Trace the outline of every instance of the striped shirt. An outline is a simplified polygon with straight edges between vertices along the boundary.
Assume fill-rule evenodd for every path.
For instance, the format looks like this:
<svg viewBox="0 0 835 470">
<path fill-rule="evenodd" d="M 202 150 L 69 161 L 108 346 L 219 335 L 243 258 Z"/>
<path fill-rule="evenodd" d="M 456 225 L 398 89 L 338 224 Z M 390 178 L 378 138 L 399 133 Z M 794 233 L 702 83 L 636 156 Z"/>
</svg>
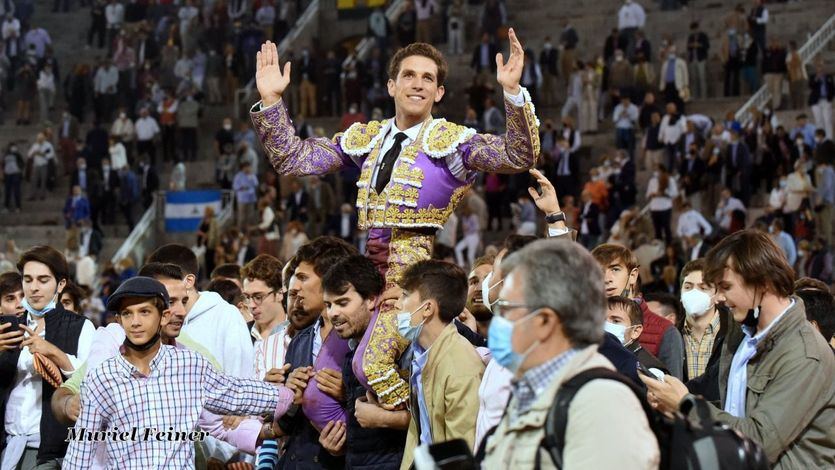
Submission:
<svg viewBox="0 0 835 470">
<path fill-rule="evenodd" d="M 150 364 L 150 374 L 146 376 L 120 354 L 109 359 L 90 372 L 81 389 L 81 413 L 74 429 L 77 439 L 71 439 L 64 463 L 64 469 L 88 469 L 93 461 L 95 444 L 82 439 L 86 433 L 101 431 L 115 431 L 119 433 L 131 433 L 135 427 L 137 439 L 106 438 L 107 468 L 130 469 L 194 469 L 194 442 L 184 437 L 196 430 L 199 416 L 204 408 L 218 414 L 256 415 L 273 413 L 277 416 L 282 415 L 292 402 L 293 394 L 287 389 L 256 380 L 229 377 L 216 371 L 205 358 L 194 352 L 163 345 Z M 157 432 L 170 432 L 167 436 L 155 437 Z M 173 434 L 181 434 L 171 441 Z"/>
<path fill-rule="evenodd" d="M 577 349 L 569 349 L 558 356 L 544 363 L 529 370 L 517 381 L 513 382 L 513 395 L 516 399 L 516 404 L 515 408 L 510 410 L 510 420 L 513 422 L 527 412 L 536 399 L 546 390 L 559 371 L 575 356 L 578 351 Z"/>
<path fill-rule="evenodd" d="M 288 328 L 289 322 L 283 322 L 278 330 L 274 332 L 266 339 L 255 343 L 255 377 L 262 381 L 267 372 L 274 368 L 281 368 L 285 363 L 285 355 L 291 339 L 288 333 Z"/>
<path fill-rule="evenodd" d="M 715 340 L 720 328 L 720 315 L 717 311 L 698 342 L 693 336 L 689 322 L 685 322 L 684 329 L 684 336 L 687 370 L 687 377 L 690 379 L 700 376 L 704 373 L 708 362 L 712 354 Z"/>
</svg>

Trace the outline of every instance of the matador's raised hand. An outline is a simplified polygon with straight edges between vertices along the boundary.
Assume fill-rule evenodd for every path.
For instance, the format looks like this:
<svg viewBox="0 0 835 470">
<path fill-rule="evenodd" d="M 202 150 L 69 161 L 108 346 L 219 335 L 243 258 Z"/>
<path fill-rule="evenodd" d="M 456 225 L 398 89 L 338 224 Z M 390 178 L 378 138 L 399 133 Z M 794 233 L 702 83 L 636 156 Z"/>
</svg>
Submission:
<svg viewBox="0 0 835 470">
<path fill-rule="evenodd" d="M 504 62 L 502 53 L 497 53 L 496 57 L 497 71 L 497 80 L 502 86 L 504 91 L 512 95 L 518 94 L 520 89 L 520 82 L 524 66 L 524 58 L 525 54 L 521 44 L 518 39 L 512 27 L 508 32 L 508 37 L 510 44 L 510 54 L 506 62 Z"/>
<path fill-rule="evenodd" d="M 256 84 L 264 106 L 270 106 L 278 101 L 290 82 L 291 62 L 284 63 L 283 71 L 279 65 L 278 49 L 275 43 L 267 40 L 262 46 L 256 57 Z"/>
</svg>

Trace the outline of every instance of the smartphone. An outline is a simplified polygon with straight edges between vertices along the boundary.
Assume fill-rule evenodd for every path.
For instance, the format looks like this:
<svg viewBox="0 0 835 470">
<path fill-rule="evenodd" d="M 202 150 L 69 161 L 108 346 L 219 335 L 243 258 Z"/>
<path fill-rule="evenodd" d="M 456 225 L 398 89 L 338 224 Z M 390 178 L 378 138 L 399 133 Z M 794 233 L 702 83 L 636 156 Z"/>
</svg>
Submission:
<svg viewBox="0 0 835 470">
<path fill-rule="evenodd" d="M 0 333 L 5 333 L 19 330 L 19 326 L 18 326 L 21 322 L 21 317 L 13 315 L 2 315 L 0 318 L 0 324 L 11 323 L 11 326 L 6 328 L 7 329 Z"/>
<path fill-rule="evenodd" d="M 19 327 L 22 321 L 23 317 L 19 317 L 14 315 L 4 315 L 0 317 L 0 326 L 8 323 L 12 324 L 3 330 L 0 330 L 0 334 L 13 332 L 18 331 L 22 331 Z M 22 341 L 24 337 L 22 334 L 19 338 Z"/>
<path fill-rule="evenodd" d="M 647 369 L 642 363 L 638 362 L 637 367 L 638 372 L 643 375 L 652 379 L 657 380 L 658 380 L 658 377 Z"/>
</svg>

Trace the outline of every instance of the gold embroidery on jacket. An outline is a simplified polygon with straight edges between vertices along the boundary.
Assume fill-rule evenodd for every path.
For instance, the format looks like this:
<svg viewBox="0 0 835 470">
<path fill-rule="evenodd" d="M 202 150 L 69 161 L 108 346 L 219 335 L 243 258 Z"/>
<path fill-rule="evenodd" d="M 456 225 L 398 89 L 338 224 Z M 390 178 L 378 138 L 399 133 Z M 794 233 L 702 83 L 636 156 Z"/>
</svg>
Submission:
<svg viewBox="0 0 835 470">
<path fill-rule="evenodd" d="M 442 158 L 452 154 L 457 151 L 458 146 L 476 134 L 476 130 L 461 125 L 446 121 L 445 119 L 436 119 L 431 123 L 427 138 L 423 146 L 424 152 L 430 157 L 435 159 Z"/>
<path fill-rule="evenodd" d="M 341 145 L 344 152 L 350 155 L 358 156 L 370 152 L 374 146 L 376 146 L 382 136 L 380 134 L 381 130 L 385 127 L 387 121 L 371 121 L 366 124 L 360 123 L 352 124 L 345 132 L 341 140 Z"/>
</svg>

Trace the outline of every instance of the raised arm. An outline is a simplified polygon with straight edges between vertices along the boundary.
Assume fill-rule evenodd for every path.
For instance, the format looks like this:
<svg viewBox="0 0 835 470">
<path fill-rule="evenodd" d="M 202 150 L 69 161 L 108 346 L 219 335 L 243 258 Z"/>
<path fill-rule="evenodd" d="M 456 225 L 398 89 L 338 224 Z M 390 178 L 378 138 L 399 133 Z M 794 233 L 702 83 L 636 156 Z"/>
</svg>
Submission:
<svg viewBox="0 0 835 470">
<path fill-rule="evenodd" d="M 283 415 L 291 405 L 294 397 L 293 392 L 284 386 L 277 386 L 258 380 L 236 378 L 219 373 L 204 359 L 203 372 L 204 409 L 216 414 L 224 415 L 228 414 L 239 415 L 259 415 L 272 412 L 276 417 Z"/>
<path fill-rule="evenodd" d="M 339 145 L 339 133 L 333 139 L 321 138 L 310 138 L 303 140 L 295 135 L 295 129 L 285 104 L 281 97 L 290 82 L 291 63 L 286 62 L 282 71 L 280 67 L 277 46 L 268 40 L 257 54 L 256 63 L 256 84 L 262 100 L 250 110 L 251 118 L 271 164 L 280 175 L 304 176 L 311 175 L 322 175 L 337 171 L 347 165 L 354 164 L 352 160 L 344 155 Z"/>
<path fill-rule="evenodd" d="M 515 173 L 527 170 L 533 167 L 540 153 L 539 122 L 535 115 L 535 109 L 527 91 L 519 85 L 524 65 L 524 51 L 512 27 L 509 31 L 510 49 L 511 53 L 506 63 L 501 53 L 496 54 L 497 80 L 504 90 L 507 132 L 503 137 L 484 134 L 476 134 L 464 143 L 460 148 L 466 168 L 472 170 L 505 173 Z"/>
</svg>

